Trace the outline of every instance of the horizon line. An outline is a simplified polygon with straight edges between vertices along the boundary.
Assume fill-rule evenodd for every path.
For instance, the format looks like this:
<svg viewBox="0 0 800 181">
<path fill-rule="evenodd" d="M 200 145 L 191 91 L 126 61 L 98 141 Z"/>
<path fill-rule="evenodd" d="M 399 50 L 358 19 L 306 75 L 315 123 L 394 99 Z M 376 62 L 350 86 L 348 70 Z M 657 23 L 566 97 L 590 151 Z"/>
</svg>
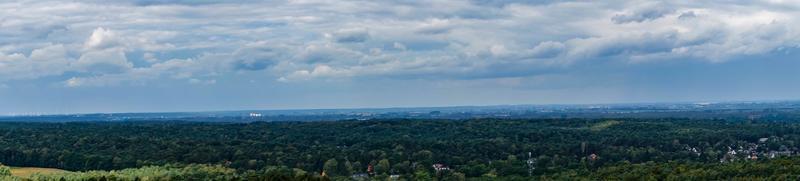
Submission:
<svg viewBox="0 0 800 181">
<path fill-rule="evenodd" d="M 375 107 L 350 107 L 328 108 L 294 108 L 260 109 L 256 108 L 252 109 L 206 110 L 167 111 L 132 111 L 126 112 L 122 111 L 118 112 L 84 112 L 62 113 L 21 113 L 23 114 L 12 113 L 0 114 L 0 117 L 15 117 L 38 116 L 82 115 L 105 114 L 154 114 L 185 113 L 203 113 L 226 112 L 249 111 L 303 111 L 326 110 L 370 110 L 393 109 L 424 109 L 447 108 L 470 107 L 490 107 L 513 106 L 580 106 L 603 105 L 640 105 L 677 104 L 695 104 L 706 103 L 710 104 L 731 103 L 746 103 L 750 102 L 755 103 L 768 103 L 791 102 L 800 101 L 797 99 L 775 99 L 773 100 L 737 100 L 715 101 L 677 101 L 643 102 L 621 102 L 599 103 L 562 103 L 540 104 L 531 103 L 529 104 L 498 104 L 476 105 L 448 105 L 426 106 L 397 106 Z"/>
</svg>

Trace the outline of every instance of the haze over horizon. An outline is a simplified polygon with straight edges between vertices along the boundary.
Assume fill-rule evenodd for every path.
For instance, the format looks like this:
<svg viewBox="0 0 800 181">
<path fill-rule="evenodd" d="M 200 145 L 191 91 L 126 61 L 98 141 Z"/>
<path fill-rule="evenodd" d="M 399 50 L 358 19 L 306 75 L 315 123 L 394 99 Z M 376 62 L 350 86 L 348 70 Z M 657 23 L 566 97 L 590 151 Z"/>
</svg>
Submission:
<svg viewBox="0 0 800 181">
<path fill-rule="evenodd" d="M 800 102 L 800 101 L 786 99 L 784 100 L 734 100 L 712 101 L 690 101 L 668 102 L 609 102 L 587 103 L 562 103 L 540 104 L 499 104 L 477 105 L 444 105 L 404 106 L 367 107 L 315 107 L 293 108 L 253 108 L 231 109 L 201 110 L 165 110 L 143 111 L 130 111 L 108 112 L 63 112 L 57 113 L 35 112 L 26 112 L 8 113 L 0 114 L 0 117 L 5 116 L 37 116 L 60 115 L 104 114 L 128 114 L 171 113 L 208 113 L 221 112 L 272 111 L 303 111 L 326 110 L 371 110 L 394 109 L 416 109 L 425 108 L 435 110 L 438 108 L 442 109 L 468 107 L 483 108 L 489 108 L 511 106 L 530 106 L 537 107 L 560 106 L 583 106 L 587 107 L 598 106 L 623 106 L 646 105 L 662 105 L 667 106 L 671 105 L 704 104 L 736 104 L 741 103 L 745 104 L 750 103 L 783 103 Z"/>
<path fill-rule="evenodd" d="M 220 1 L 148 0 L 76 1 L 24 0 L 0 2 L 0 113 L 0 115 L 27 113 L 58 114 L 62 113 L 151 112 L 272 109 L 401 107 L 423 107 L 477 105 L 564 104 L 782 100 L 800 99 L 800 55 L 800 1 L 721 1 L 685 2 L 657 1 L 560 1 L 472 0 L 408 1 L 242 0 Z"/>
</svg>

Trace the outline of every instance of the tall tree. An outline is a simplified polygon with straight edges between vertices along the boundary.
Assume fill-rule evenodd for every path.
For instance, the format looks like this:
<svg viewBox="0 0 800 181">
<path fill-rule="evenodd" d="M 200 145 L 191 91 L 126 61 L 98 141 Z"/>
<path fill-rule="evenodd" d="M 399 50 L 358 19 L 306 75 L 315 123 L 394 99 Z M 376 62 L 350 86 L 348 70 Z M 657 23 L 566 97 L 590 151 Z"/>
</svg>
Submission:
<svg viewBox="0 0 800 181">
<path fill-rule="evenodd" d="M 330 176 L 340 176 L 341 174 L 339 170 L 338 162 L 337 160 L 332 158 L 326 161 L 323 166 L 323 170 Z"/>
<path fill-rule="evenodd" d="M 379 174 L 387 174 L 389 173 L 391 168 L 390 167 L 390 163 L 388 159 L 383 159 L 378 162 L 378 163 L 375 167 L 376 172 Z"/>
</svg>

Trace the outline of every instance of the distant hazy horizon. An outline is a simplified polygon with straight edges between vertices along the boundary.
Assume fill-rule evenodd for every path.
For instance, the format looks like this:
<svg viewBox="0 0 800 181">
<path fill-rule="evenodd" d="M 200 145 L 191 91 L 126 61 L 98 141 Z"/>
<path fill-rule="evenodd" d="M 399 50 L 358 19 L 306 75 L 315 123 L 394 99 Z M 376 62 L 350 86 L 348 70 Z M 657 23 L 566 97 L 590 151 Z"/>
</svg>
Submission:
<svg viewBox="0 0 800 181">
<path fill-rule="evenodd" d="M 511 0 L 377 1 L 257 0 L 205 1 L 164 0 L 60 1 L 50 0 L 30 1 L 0 1 L 0 32 L 0 115 L 30 114 L 214 111 L 223 110 L 416 107 L 542 104 L 595 104 L 673 102 L 714 102 L 800 99 L 800 10 L 800 3 L 789 1 L 700 1 L 696 2 L 646 1 L 523 1 Z"/>
<path fill-rule="evenodd" d="M 718 104 L 741 103 L 773 103 L 796 102 L 800 102 L 800 100 L 786 99 L 784 100 L 738 100 L 716 101 L 689 101 L 667 102 L 623 102 L 601 103 L 561 103 L 539 104 L 498 104 L 476 105 L 435 105 L 413 106 L 395 106 L 373 107 L 318 107 L 296 108 L 254 108 L 232 109 L 200 110 L 166 110 L 162 109 L 149 111 L 128 111 L 106 112 L 56 112 L 52 113 L 38 112 L 16 113 L 8 113 L 0 114 L 0 116 L 35 116 L 58 115 L 102 114 L 129 114 L 152 113 L 156 114 L 163 113 L 208 113 L 219 112 L 264 111 L 303 111 L 326 110 L 370 110 L 393 109 L 422 109 L 420 108 L 433 109 L 441 108 L 443 109 L 465 107 L 463 108 L 474 107 L 481 108 L 481 107 L 528 106 L 540 107 L 555 106 L 609 106 L 632 105 L 674 105 L 697 104 Z"/>
</svg>

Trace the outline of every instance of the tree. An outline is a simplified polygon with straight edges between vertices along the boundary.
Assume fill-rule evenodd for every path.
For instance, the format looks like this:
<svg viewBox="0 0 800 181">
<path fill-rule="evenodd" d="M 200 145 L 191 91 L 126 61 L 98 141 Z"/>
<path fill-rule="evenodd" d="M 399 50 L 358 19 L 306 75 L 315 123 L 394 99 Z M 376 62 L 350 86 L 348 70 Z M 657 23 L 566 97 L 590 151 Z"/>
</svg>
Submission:
<svg viewBox="0 0 800 181">
<path fill-rule="evenodd" d="M 355 173 L 355 169 L 352 163 L 348 160 L 346 160 L 346 162 L 344 164 L 346 175 L 351 175 Z"/>
<path fill-rule="evenodd" d="M 11 171 L 10 167 L 2 165 L 1 163 L 0 165 L 0 176 L 9 176 L 11 175 Z"/>
<path fill-rule="evenodd" d="M 378 162 L 378 163 L 375 167 L 375 169 L 376 173 L 381 174 L 388 174 L 391 168 L 390 167 L 390 163 L 388 159 L 383 159 Z"/>
<path fill-rule="evenodd" d="M 410 173 L 411 173 L 410 162 L 408 161 L 404 161 L 396 164 L 392 166 L 392 167 L 396 174 L 397 173 L 403 174 Z"/>
<path fill-rule="evenodd" d="M 323 166 L 323 169 L 328 175 L 333 176 L 338 176 L 340 175 L 339 171 L 338 162 L 335 160 L 337 159 L 330 159 L 326 161 Z"/>
<path fill-rule="evenodd" d="M 465 174 L 458 172 L 451 172 L 451 173 L 446 175 L 442 180 L 447 181 L 465 181 L 466 179 L 466 178 Z"/>
<path fill-rule="evenodd" d="M 412 180 L 425 181 L 433 180 L 430 174 L 425 170 L 419 169 L 421 170 L 417 170 L 414 174 L 414 179 Z"/>
</svg>

